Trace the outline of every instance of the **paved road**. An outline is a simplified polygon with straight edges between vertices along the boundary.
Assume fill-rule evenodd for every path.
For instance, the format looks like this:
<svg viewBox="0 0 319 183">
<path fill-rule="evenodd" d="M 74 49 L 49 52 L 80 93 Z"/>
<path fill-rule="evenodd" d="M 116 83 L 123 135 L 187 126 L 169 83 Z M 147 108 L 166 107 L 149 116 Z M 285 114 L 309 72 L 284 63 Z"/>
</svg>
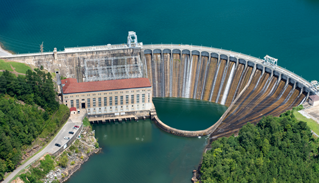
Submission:
<svg viewBox="0 0 319 183">
<path fill-rule="evenodd" d="M 14 170 L 3 182 L 3 183 L 7 183 L 18 173 L 23 169 L 47 153 L 51 153 L 50 154 L 55 152 L 60 148 L 56 146 L 55 147 L 55 143 L 58 143 L 62 145 L 63 148 L 63 145 L 68 141 L 63 138 L 66 137 L 66 136 L 71 138 L 73 136 L 67 132 L 72 131 L 74 131 L 74 135 L 77 130 L 73 129 L 74 126 L 77 125 L 79 126 L 82 125 L 82 120 L 79 119 L 81 118 L 73 118 L 71 116 L 59 132 L 51 142 L 40 152 L 34 156 L 25 163 Z"/>
</svg>

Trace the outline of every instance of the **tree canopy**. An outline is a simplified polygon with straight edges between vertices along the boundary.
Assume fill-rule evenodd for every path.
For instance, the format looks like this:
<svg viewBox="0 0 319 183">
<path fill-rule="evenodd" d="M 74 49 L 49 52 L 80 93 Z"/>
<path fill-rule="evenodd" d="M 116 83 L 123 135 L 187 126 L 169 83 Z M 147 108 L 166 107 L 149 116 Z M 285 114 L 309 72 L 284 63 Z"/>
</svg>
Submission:
<svg viewBox="0 0 319 183">
<path fill-rule="evenodd" d="M 25 77 L 23 76 L 16 77 L 8 71 L 4 71 L 0 78 L 0 93 L 7 94 L 20 100 L 21 100 L 30 105 L 35 104 L 39 105 L 49 113 L 51 114 L 59 108 L 59 104 L 56 100 L 56 93 L 54 90 L 54 85 L 51 74 L 49 72 L 47 73 L 38 69 L 35 69 L 35 72 L 28 70 Z"/>
<path fill-rule="evenodd" d="M 256 126 L 249 123 L 242 127 L 237 137 L 232 136 L 227 138 L 225 137 L 218 139 L 211 144 L 212 149 L 207 152 L 204 156 L 200 171 L 201 175 L 201 179 L 203 183 L 223 182 L 312 182 L 319 182 L 318 139 L 314 139 L 309 128 L 305 122 L 297 121 L 292 111 L 287 111 L 279 117 L 267 116 L 262 118 Z"/>
<path fill-rule="evenodd" d="M 26 147 L 31 145 L 34 140 L 41 134 L 42 137 L 48 137 L 53 133 L 65 122 L 69 115 L 69 110 L 65 105 L 61 105 L 61 108 L 56 98 L 56 93 L 54 90 L 54 85 L 52 79 L 51 74 L 35 69 L 35 72 L 28 70 L 25 77 L 23 76 L 16 77 L 8 71 L 4 71 L 0 78 L 0 180 L 2 180 L 5 172 L 13 171 L 21 160 L 22 152 Z M 39 109 L 39 106 L 45 110 L 45 111 Z M 27 105 L 23 104 L 24 101 Z"/>
</svg>

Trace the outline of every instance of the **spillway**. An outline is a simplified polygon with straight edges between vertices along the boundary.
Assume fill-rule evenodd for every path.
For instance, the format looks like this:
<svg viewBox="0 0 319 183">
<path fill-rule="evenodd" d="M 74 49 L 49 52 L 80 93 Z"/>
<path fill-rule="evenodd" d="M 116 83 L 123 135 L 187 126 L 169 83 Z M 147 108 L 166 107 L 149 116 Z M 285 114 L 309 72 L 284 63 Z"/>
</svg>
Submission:
<svg viewBox="0 0 319 183">
<path fill-rule="evenodd" d="M 298 105 L 309 95 L 309 91 L 302 84 L 282 73 L 277 72 L 275 69 L 240 58 L 224 54 L 202 52 L 196 51 L 174 49 L 152 50 L 146 48 L 144 51 L 146 62 L 147 74 L 152 84 L 154 93 L 154 97 L 174 97 L 191 98 L 209 101 L 221 104 L 230 107 L 221 122 L 211 135 L 214 137 L 228 136 L 237 132 L 242 126 L 248 122 L 256 124 L 263 116 L 268 115 L 278 116 L 283 112 L 293 107 Z"/>
</svg>

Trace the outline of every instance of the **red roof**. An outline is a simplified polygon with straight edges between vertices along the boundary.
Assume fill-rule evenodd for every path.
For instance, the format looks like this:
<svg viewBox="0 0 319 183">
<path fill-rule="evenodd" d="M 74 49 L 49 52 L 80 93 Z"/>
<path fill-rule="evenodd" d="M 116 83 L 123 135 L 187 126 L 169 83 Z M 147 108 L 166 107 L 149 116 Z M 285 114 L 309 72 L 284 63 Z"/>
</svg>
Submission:
<svg viewBox="0 0 319 183">
<path fill-rule="evenodd" d="M 71 107 L 70 109 L 71 113 L 72 111 L 76 111 L 76 108 L 75 107 Z"/>
<path fill-rule="evenodd" d="M 63 92 L 64 94 L 75 93 L 89 92 L 96 91 L 100 91 L 115 90 L 124 89 L 135 88 L 152 87 L 148 78 L 134 78 L 130 79 L 110 80 L 102 81 L 84 82 L 78 83 L 76 79 L 74 78 L 69 78 L 61 81 L 62 85 Z"/>
</svg>

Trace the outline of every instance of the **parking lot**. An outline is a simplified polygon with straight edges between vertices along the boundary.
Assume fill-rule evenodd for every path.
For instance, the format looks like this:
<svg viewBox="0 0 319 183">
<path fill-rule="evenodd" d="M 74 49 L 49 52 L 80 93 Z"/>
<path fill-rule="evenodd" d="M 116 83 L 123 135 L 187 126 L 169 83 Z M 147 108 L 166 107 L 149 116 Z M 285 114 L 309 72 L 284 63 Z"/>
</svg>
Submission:
<svg viewBox="0 0 319 183">
<path fill-rule="evenodd" d="M 69 137 L 71 139 L 76 133 L 79 129 L 79 128 L 74 129 L 74 126 L 81 126 L 82 124 L 82 122 L 73 122 L 69 119 L 68 121 L 60 131 L 53 141 L 46 147 L 50 146 L 51 148 L 48 149 L 48 152 L 51 154 L 55 153 L 56 151 L 60 149 L 61 148 L 55 145 L 57 143 L 61 145 L 62 148 L 69 140 L 64 139 L 64 137 Z M 70 130 L 72 132 L 74 132 L 74 134 L 69 134 Z"/>
</svg>

